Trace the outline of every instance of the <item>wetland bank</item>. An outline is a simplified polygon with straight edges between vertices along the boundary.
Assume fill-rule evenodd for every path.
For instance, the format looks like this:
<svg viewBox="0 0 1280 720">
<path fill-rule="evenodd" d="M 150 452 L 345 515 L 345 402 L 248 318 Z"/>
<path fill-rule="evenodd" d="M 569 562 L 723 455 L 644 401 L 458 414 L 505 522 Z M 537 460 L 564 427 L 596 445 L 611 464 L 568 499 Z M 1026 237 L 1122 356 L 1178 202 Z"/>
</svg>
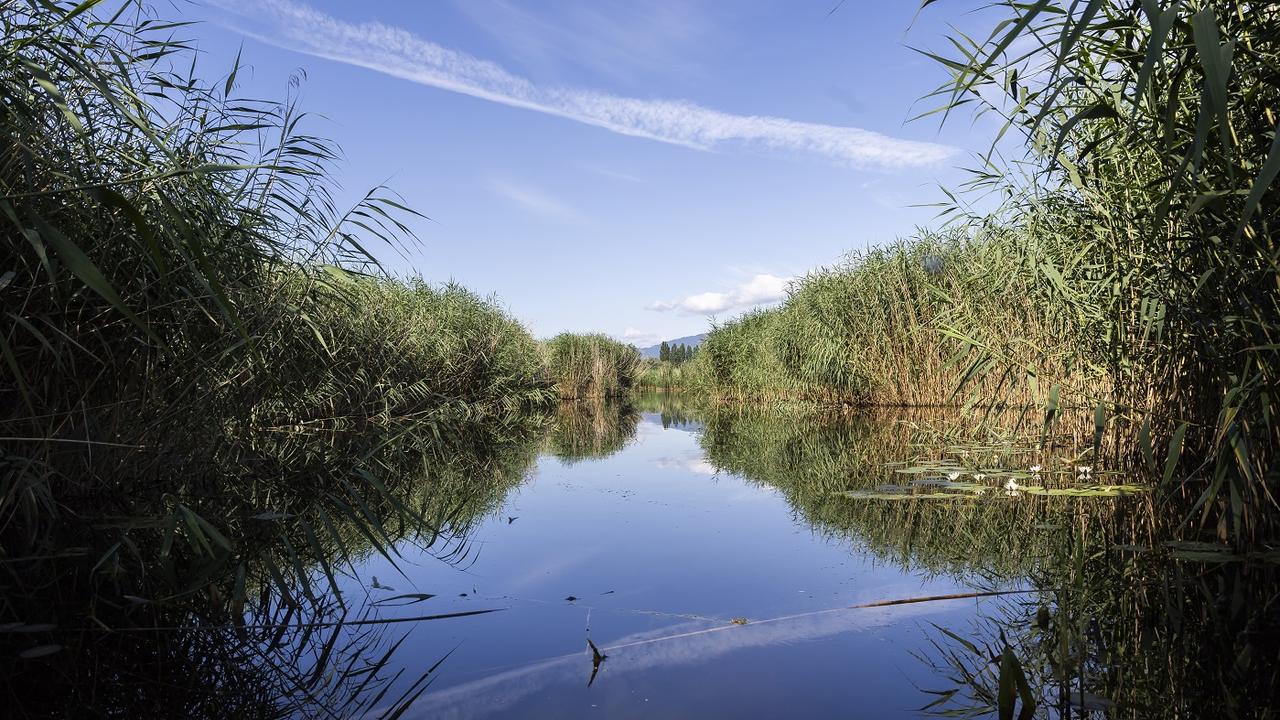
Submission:
<svg viewBox="0 0 1280 720">
<path fill-rule="evenodd" d="M 653 362 L 608 335 L 565 333 L 539 341 L 505 308 L 460 286 L 391 276 L 378 256 L 415 244 L 419 217 L 395 192 L 379 187 L 348 209 L 335 200 L 336 147 L 311 133 L 297 104 L 240 97 L 240 64 L 206 82 L 181 29 L 144 4 L 0 1 L 0 223 L 0 444 L 0 659 L 6 703 L 21 717 L 649 717 L 714 716 L 1273 717 L 1280 695 L 1276 396 L 1280 298 L 1274 237 L 1280 169 L 1280 9 L 1237 3 L 1007 3 L 986 41 L 956 34 L 928 118 L 980 107 L 1026 155 L 1003 166 L 994 147 L 961 193 L 949 192 L 936 229 L 856 254 L 794 282 L 782 303 L 717 324 L 692 356 Z"/>
</svg>

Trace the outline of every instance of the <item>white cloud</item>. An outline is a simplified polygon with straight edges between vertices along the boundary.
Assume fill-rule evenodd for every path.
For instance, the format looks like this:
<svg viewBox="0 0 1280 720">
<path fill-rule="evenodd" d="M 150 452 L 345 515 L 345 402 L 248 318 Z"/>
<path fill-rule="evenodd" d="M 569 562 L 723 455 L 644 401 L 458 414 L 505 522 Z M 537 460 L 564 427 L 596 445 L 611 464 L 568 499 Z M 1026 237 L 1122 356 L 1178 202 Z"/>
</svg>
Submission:
<svg viewBox="0 0 1280 720">
<path fill-rule="evenodd" d="M 628 327 L 623 331 L 622 340 L 639 348 L 651 346 L 660 343 L 663 338 L 659 334 L 645 332 L 633 327 Z"/>
<path fill-rule="evenodd" d="M 931 165 L 951 157 L 956 149 L 938 144 L 898 139 L 858 128 L 812 123 L 777 117 L 726 113 L 680 100 L 642 99 L 566 87 L 541 87 L 491 62 L 424 40 L 403 29 L 376 22 L 348 23 L 292 0 L 210 0 L 213 4 L 244 18 L 265 23 L 263 27 L 237 29 L 264 42 L 319 57 L 363 67 L 417 83 L 517 107 L 555 115 L 627 135 L 705 150 L 731 145 L 814 155 L 842 164 L 893 169 Z"/>
<path fill-rule="evenodd" d="M 490 187 L 495 193 L 516 205 L 526 210 L 549 218 L 566 221 L 578 222 L 582 219 L 577 211 L 553 197 L 537 189 L 507 181 L 494 179 L 490 181 Z"/>
<path fill-rule="evenodd" d="M 785 298 L 788 286 L 793 277 L 780 277 L 769 274 L 757 274 L 728 292 L 707 292 L 689 296 L 679 300 L 653 302 L 648 309 L 665 312 L 674 310 L 686 315 L 710 315 L 736 309 L 747 308 L 780 301 Z"/>
</svg>

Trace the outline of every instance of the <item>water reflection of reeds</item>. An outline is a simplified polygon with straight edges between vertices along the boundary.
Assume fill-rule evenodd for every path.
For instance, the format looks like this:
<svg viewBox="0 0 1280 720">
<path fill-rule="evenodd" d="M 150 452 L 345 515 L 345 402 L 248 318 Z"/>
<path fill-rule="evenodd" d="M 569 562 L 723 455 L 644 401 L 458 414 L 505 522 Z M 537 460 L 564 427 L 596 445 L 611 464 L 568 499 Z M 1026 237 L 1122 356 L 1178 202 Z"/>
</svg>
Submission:
<svg viewBox="0 0 1280 720">
<path fill-rule="evenodd" d="M 394 677 L 383 671 L 403 630 L 382 624 L 380 609 L 368 604 L 355 569 L 367 557 L 382 554 L 396 562 L 407 543 L 448 561 L 467 557 L 466 537 L 477 520 L 492 512 L 508 491 L 523 480 L 537 456 L 544 421 L 534 415 L 520 422 L 456 421 L 424 434 L 418 424 L 361 433 L 285 433 L 254 438 L 252 454 L 190 474 L 184 492 L 135 493 L 125 516 L 107 507 L 66 507 L 64 511 L 101 519 L 95 523 L 66 524 L 61 542 L 66 549 L 108 544 L 103 538 L 119 538 L 104 556 L 88 558 L 69 551 L 33 565 L 11 557 L 7 570 L 22 569 L 23 592 L 5 595 L 6 615 L 23 619 L 0 630 L 5 685 L 29 716 L 63 716 L 72 709 L 92 707 L 102 715 L 180 717 L 274 717 L 329 712 L 356 717 L 378 706 L 393 707 L 400 692 L 416 693 L 427 677 Z M 357 578 L 357 591 L 342 593 L 344 575 Z M 254 482 L 255 473 L 271 481 Z"/>
<path fill-rule="evenodd" d="M 985 716 L 1001 710 L 1002 684 L 1012 694 L 1008 707 L 1024 707 L 1019 691 L 1030 693 L 1036 717 L 1264 717 L 1280 698 L 1280 648 L 1269 639 L 1280 624 L 1280 586 L 1271 554 L 1234 555 L 1220 546 L 1179 540 L 1178 515 L 1147 494 L 1108 497 L 1041 495 L 993 491 L 889 498 L 849 496 L 849 491 L 883 491 L 910 485 L 902 469 L 932 468 L 944 485 L 951 467 L 972 478 L 974 468 L 999 469 L 1044 483 L 1082 481 L 1075 471 L 1091 454 L 1092 435 L 1083 420 L 1045 439 L 1033 423 L 1016 432 L 995 432 L 990 427 L 1020 427 L 1016 421 L 993 425 L 954 413 L 842 414 L 813 409 L 771 413 L 752 406 L 704 405 L 702 446 L 713 466 L 779 490 L 816 532 L 857 543 L 885 561 L 982 585 L 1028 584 L 1038 592 L 1008 598 L 972 627 L 938 629 L 934 651 L 922 659 L 937 669 L 940 686 L 920 703 L 949 716 Z M 1088 478 L 1126 476 L 1089 466 Z M 1047 478 L 1051 468 L 1062 480 Z"/>
<path fill-rule="evenodd" d="M 572 463 L 592 459 L 600 459 L 621 451 L 635 437 L 640 415 L 628 400 L 596 399 L 563 402 L 557 410 L 546 438 L 547 452 L 566 463 Z"/>
<path fill-rule="evenodd" d="M 952 447 L 931 445 L 943 424 L 979 426 L 976 422 L 956 415 L 933 412 L 851 414 L 810 409 L 779 413 L 746 406 L 714 405 L 705 416 L 706 428 L 701 441 L 709 461 L 717 467 L 779 490 L 818 533 L 850 538 L 885 560 L 905 566 L 972 579 L 976 575 L 997 579 L 1014 579 L 1027 575 L 1046 554 L 1057 514 L 1068 504 L 1084 504 L 1098 517 L 1109 517 L 1119 504 L 1135 502 L 1133 498 L 1100 498 L 1078 503 L 1078 498 L 1010 496 L 1002 490 L 997 468 L 1025 474 L 1033 462 L 1049 465 L 1062 453 L 993 442 L 987 451 L 958 458 Z M 946 483 L 945 467 L 962 467 L 967 460 L 966 473 L 972 483 L 973 468 L 985 468 L 987 492 L 957 494 L 944 500 L 906 495 L 894 500 L 848 496 L 910 487 L 911 477 L 898 471 L 910 464 L 934 464 L 938 482 Z"/>
</svg>

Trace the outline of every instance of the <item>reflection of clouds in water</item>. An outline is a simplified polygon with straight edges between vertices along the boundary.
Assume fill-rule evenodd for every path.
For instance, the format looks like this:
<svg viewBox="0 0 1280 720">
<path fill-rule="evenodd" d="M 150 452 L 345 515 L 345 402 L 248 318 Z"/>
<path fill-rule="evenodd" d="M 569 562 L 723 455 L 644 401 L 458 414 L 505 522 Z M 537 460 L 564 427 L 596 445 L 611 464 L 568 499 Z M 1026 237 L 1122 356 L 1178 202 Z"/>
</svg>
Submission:
<svg viewBox="0 0 1280 720">
<path fill-rule="evenodd" d="M 555 559 L 528 567 L 525 571 L 513 577 L 504 580 L 503 585 L 509 592 L 517 593 L 531 586 L 553 577 L 561 575 L 573 567 L 584 563 L 603 554 L 605 550 L 601 547 L 589 547 L 584 545 L 578 547 L 576 551 L 562 551 Z"/>
<path fill-rule="evenodd" d="M 776 501 L 780 499 L 785 501 L 785 497 L 777 490 L 771 487 L 762 487 L 744 486 L 735 491 L 731 492 L 727 497 L 727 501 L 735 503 L 742 502 Z"/>
<path fill-rule="evenodd" d="M 747 649 L 825 638 L 848 632 L 863 631 L 916 617 L 943 611 L 949 601 L 880 608 L 839 608 L 752 622 L 745 625 L 714 626 L 707 623 L 686 623 L 622 637 L 600 648 L 608 655 L 596 684 L 609 681 L 608 676 L 673 665 L 704 663 L 716 657 Z M 404 716 L 411 718 L 455 718 L 481 716 L 509 707 L 523 698 L 557 684 L 585 683 L 592 662 L 583 642 L 585 651 L 548 659 L 423 696 Z"/>
<path fill-rule="evenodd" d="M 680 469 L 697 474 L 715 476 L 718 472 L 717 468 L 709 462 L 701 452 L 692 452 L 685 455 L 676 457 L 666 456 L 656 459 L 655 464 L 662 469 Z"/>
<path fill-rule="evenodd" d="M 642 422 L 638 423 L 636 429 L 636 434 L 637 438 L 661 435 L 664 431 L 660 421 L 654 421 L 646 415 L 642 415 Z"/>
<path fill-rule="evenodd" d="M 699 459 L 686 465 L 686 469 L 692 472 L 700 474 L 713 475 L 717 474 L 717 468 L 710 463 L 704 458 Z"/>
</svg>

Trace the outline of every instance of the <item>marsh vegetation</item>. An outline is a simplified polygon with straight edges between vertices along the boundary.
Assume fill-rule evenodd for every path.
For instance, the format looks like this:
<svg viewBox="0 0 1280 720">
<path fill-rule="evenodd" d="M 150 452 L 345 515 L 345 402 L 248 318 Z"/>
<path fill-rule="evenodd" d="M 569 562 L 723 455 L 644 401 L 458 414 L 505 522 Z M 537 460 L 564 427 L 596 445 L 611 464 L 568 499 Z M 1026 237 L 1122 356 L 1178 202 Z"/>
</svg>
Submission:
<svg viewBox="0 0 1280 720">
<path fill-rule="evenodd" d="M 240 97 L 237 67 L 204 81 L 192 49 L 144 5 L 0 1 L 0 299 L 0 682 L 18 715 L 61 717 L 92 707 L 99 716 L 395 716 L 418 705 L 451 646 L 421 640 L 427 626 L 481 616 L 525 600 L 519 587 L 445 602 L 422 567 L 471 568 L 486 538 L 520 520 L 509 504 L 542 491 L 574 512 L 526 543 L 574 559 L 585 541 L 567 527 L 632 548 L 618 533 L 632 519 L 688 545 L 663 551 L 671 574 L 628 556 L 667 596 L 631 589 L 658 610 L 613 607 L 618 637 L 600 636 L 591 678 L 596 693 L 636 647 L 674 643 L 708 654 L 700 638 L 773 627 L 816 642 L 823 632 L 787 622 L 855 609 L 774 599 L 748 612 L 701 580 L 754 591 L 760 573 L 833 567 L 835 555 L 890 568 L 894 579 L 939 585 L 937 599 L 1000 597 L 956 625 L 948 615 L 915 651 L 938 680 L 916 706 L 957 716 L 1268 717 L 1280 691 L 1276 562 L 1280 285 L 1274 235 L 1280 200 L 1280 8 L 1242 3 L 999 3 L 991 36 L 948 38 L 956 57 L 933 56 L 949 74 L 925 120 L 975 110 L 1003 128 L 964 188 L 947 189 L 938 229 L 858 253 L 795 281 L 784 303 L 718 323 L 700 348 L 651 361 L 607 335 L 564 333 L 541 342 L 497 304 L 461 287 L 387 275 L 374 258 L 414 245 L 412 208 L 384 187 L 340 208 L 332 178 L 337 154 L 293 102 Z M 650 504 L 687 524 L 574 494 L 597 464 L 640 458 L 652 477 Z M 716 555 L 699 568 L 675 551 L 752 543 L 755 521 L 790 557 Z M 740 527 L 680 504 L 720 502 L 712 477 L 772 504 L 763 516 L 725 499 Z M 544 491 L 528 480 L 545 468 L 563 482 Z M 605 486 L 611 502 L 625 502 L 637 488 Z M 799 690 L 820 694 L 807 678 L 780 673 Z M 644 442 L 685 453 L 649 458 Z M 706 625 L 651 628 L 654 617 Z M 793 539 L 792 517 L 812 538 Z M 777 654 L 789 640 L 759 641 Z"/>
<path fill-rule="evenodd" d="M 1276 8 L 1229 2 L 1162 5 L 1091 3 L 1067 11 L 1052 3 L 997 3 L 1004 16 L 988 38 L 950 37 L 957 57 L 934 56 L 951 74 L 922 116 L 944 118 L 970 111 L 1001 123 L 1000 140 L 984 155 L 966 187 L 947 191 L 942 229 L 858 254 L 799 280 L 779 308 L 756 311 L 722 324 L 711 333 L 688 381 L 723 397 L 812 399 L 861 406 L 1009 406 L 1035 410 L 1051 426 L 1067 407 L 1093 411 L 1098 437 L 1113 436 L 1117 453 L 1165 483 L 1162 489 L 1195 515 L 1188 525 L 1210 539 L 1240 548 L 1274 540 L 1277 430 L 1275 423 L 1276 321 L 1280 314 L 1274 235 L 1279 166 Z"/>
<path fill-rule="evenodd" d="M 563 400 L 615 398 L 626 396 L 635 385 L 641 362 L 639 351 L 633 346 L 619 342 L 603 334 L 583 334 L 563 333 L 545 342 L 546 365 Z"/>
</svg>

